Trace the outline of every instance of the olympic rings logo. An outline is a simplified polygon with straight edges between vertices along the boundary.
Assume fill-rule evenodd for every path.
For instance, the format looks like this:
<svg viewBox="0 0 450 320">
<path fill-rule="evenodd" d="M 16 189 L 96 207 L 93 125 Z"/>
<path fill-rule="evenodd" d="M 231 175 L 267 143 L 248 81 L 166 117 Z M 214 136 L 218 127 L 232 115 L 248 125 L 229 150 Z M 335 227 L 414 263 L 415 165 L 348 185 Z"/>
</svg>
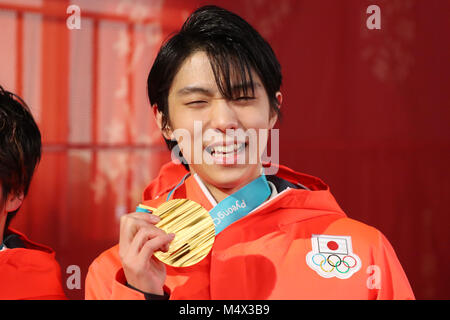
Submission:
<svg viewBox="0 0 450 320">
<path fill-rule="evenodd" d="M 340 273 L 344 274 L 348 272 L 357 265 L 357 260 L 353 256 L 347 255 L 342 258 L 336 254 L 331 254 L 326 257 L 321 253 L 317 253 L 312 256 L 311 260 L 314 264 L 320 267 L 321 270 L 325 272 L 331 272 L 336 269 Z"/>
<path fill-rule="evenodd" d="M 357 254 L 352 251 L 352 241 L 351 236 L 323 235 L 311 235 L 311 251 L 308 252 L 306 256 L 306 264 L 320 276 L 326 278 L 336 277 L 340 279 L 347 279 L 360 270 L 362 266 L 361 260 Z"/>
</svg>

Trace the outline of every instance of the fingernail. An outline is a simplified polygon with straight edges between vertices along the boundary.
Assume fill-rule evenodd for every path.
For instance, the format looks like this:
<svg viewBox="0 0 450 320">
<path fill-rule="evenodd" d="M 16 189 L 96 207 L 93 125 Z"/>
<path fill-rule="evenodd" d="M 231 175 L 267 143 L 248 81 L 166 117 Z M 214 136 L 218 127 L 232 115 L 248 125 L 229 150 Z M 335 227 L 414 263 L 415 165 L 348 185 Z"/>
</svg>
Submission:
<svg viewBox="0 0 450 320">
<path fill-rule="evenodd" d="M 161 220 L 158 216 L 154 215 L 151 215 L 153 216 L 149 216 L 151 217 L 152 221 L 157 222 L 159 222 Z"/>
</svg>

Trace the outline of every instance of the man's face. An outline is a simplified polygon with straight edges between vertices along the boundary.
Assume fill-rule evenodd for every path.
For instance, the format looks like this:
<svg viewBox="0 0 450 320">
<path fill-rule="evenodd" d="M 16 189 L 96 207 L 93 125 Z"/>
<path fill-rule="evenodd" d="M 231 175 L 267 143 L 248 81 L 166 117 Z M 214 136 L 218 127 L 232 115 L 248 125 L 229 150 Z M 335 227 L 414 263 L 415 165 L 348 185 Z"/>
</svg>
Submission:
<svg viewBox="0 0 450 320">
<path fill-rule="evenodd" d="M 277 119 L 276 115 L 270 111 L 269 100 L 265 89 L 256 73 L 252 73 L 255 91 L 253 96 L 251 89 L 244 95 L 241 90 L 237 89 L 237 98 L 231 101 L 224 98 L 219 91 L 208 57 L 204 52 L 196 52 L 186 59 L 172 82 L 168 98 L 170 131 L 166 134 L 166 138 L 176 138 L 185 158 L 189 163 L 191 170 L 199 175 L 206 183 L 222 189 L 230 189 L 240 187 L 256 178 L 261 172 L 260 154 L 264 151 L 267 143 L 267 135 L 250 137 L 241 134 L 236 136 L 231 133 L 252 131 L 258 133 L 263 129 L 272 129 Z M 182 128 L 189 133 L 188 138 L 181 139 L 173 133 Z M 260 147 L 255 149 L 255 144 Z"/>
</svg>

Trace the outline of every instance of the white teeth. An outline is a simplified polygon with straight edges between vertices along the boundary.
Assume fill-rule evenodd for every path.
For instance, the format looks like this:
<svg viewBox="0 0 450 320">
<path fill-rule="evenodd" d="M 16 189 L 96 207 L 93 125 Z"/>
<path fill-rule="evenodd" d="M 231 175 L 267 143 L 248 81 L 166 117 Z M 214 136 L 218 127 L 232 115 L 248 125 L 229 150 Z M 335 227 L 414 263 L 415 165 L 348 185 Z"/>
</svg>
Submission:
<svg viewBox="0 0 450 320">
<path fill-rule="evenodd" d="M 234 151 L 234 146 L 236 145 L 229 145 L 225 146 L 217 146 L 213 149 L 215 149 L 215 152 L 222 153 L 228 153 Z"/>
<path fill-rule="evenodd" d="M 241 143 L 239 144 L 232 144 L 225 146 L 221 146 L 209 147 L 207 148 L 211 150 L 211 154 L 214 153 L 223 153 L 221 154 L 236 152 L 236 151 L 242 149 L 244 146 L 245 148 L 245 143 Z"/>
</svg>

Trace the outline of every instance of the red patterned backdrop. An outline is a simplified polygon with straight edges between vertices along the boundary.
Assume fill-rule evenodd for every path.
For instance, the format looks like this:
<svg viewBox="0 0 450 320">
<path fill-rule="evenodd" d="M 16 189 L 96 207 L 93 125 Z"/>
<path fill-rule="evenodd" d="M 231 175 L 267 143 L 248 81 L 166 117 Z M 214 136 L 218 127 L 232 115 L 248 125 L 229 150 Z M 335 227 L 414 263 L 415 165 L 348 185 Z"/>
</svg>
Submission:
<svg viewBox="0 0 450 320">
<path fill-rule="evenodd" d="M 64 283 L 68 277 L 67 266 L 74 265 L 81 267 L 81 289 L 65 289 L 69 298 L 80 299 L 84 296 L 84 279 L 90 262 L 101 252 L 118 241 L 118 218 L 135 207 L 145 186 L 169 157 L 156 126 L 146 98 L 146 77 L 161 41 L 178 28 L 191 11 L 202 4 L 213 3 L 235 11 L 253 24 L 271 43 L 283 66 L 284 118 L 280 124 L 280 162 L 300 171 L 320 177 L 328 183 L 341 206 L 349 216 L 379 228 L 391 241 L 419 299 L 450 299 L 449 276 L 447 272 L 450 218 L 446 202 L 450 194 L 450 80 L 449 2 L 445 0 L 354 0 L 344 1 L 322 0 L 227 0 L 208 1 L 192 0 L 95 0 L 0 0 L 0 84 L 22 96 L 31 107 L 43 134 L 43 158 L 32 183 L 30 194 L 13 225 L 35 240 L 54 247 L 62 269 Z M 381 8 L 381 30 L 368 30 L 366 8 L 374 3 Z M 81 29 L 67 28 L 67 7 L 75 3 L 81 10 Z"/>
</svg>

